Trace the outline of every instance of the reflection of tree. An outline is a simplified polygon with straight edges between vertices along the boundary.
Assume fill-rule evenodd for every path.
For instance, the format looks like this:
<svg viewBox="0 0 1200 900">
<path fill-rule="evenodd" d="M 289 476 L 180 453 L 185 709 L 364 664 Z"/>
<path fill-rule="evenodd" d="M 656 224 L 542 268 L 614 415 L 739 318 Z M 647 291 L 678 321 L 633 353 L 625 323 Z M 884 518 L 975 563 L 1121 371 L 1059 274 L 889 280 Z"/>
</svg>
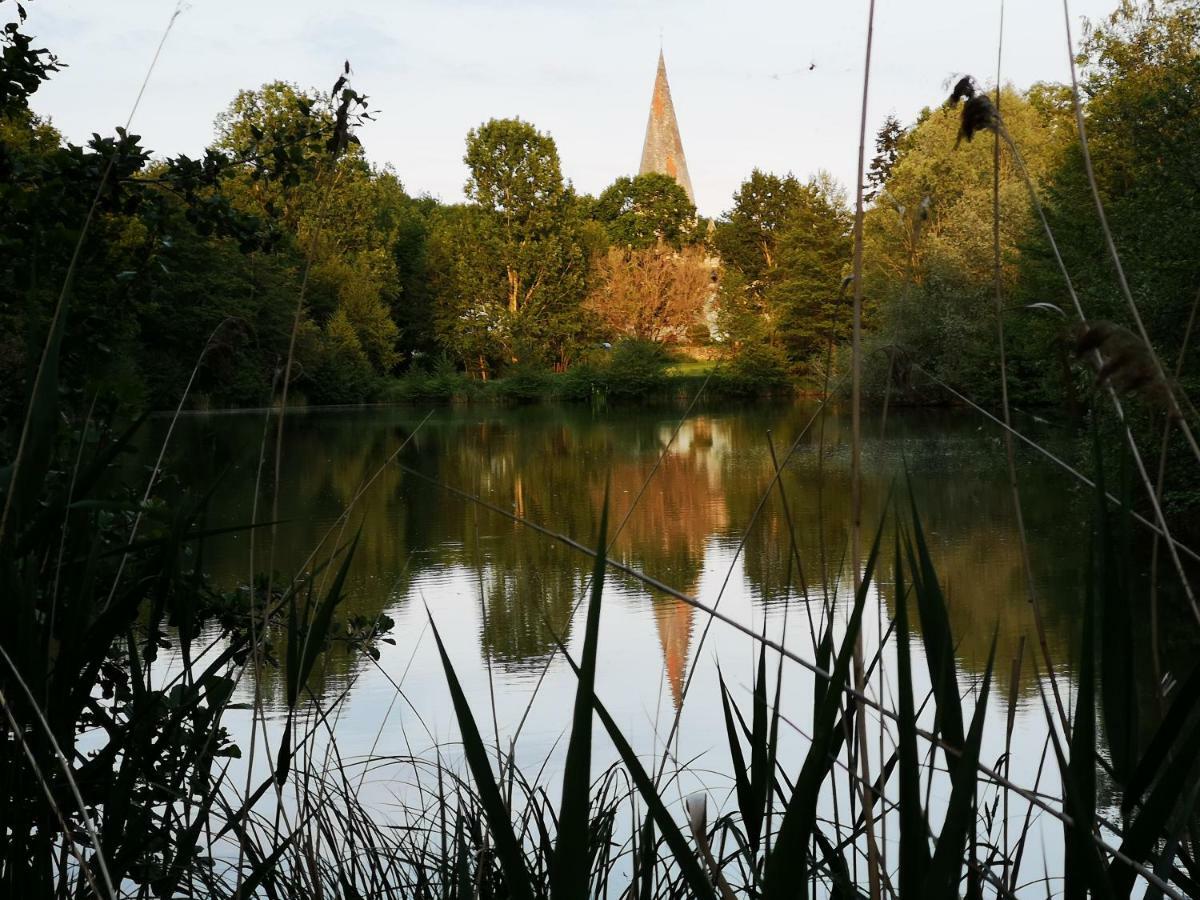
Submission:
<svg viewBox="0 0 1200 900">
<path fill-rule="evenodd" d="M 1022 635 L 1027 639 L 1027 661 L 1036 637 L 1012 510 L 1012 499 L 996 447 L 978 436 L 975 424 L 960 417 L 909 411 L 890 420 L 888 439 L 868 438 L 863 449 L 863 540 L 869 543 L 881 518 L 887 513 L 876 577 L 890 609 L 895 610 L 891 580 L 896 518 L 907 534 L 913 533 L 904 471 L 909 472 L 922 523 L 947 601 L 959 659 L 962 665 L 980 672 L 986 661 L 994 628 L 998 632 L 997 658 L 1006 662 L 1015 656 Z M 1077 640 L 1075 618 L 1081 599 L 1078 583 L 1085 564 L 1086 544 L 1061 533 L 1062 521 L 1086 521 L 1086 507 L 1066 511 L 1061 504 L 1071 496 L 1058 472 L 1031 458 L 1022 463 L 1022 501 L 1030 537 L 1031 553 L 1052 654 L 1059 663 L 1072 660 Z M 813 597 L 819 596 L 822 555 L 835 570 L 845 554 L 851 507 L 844 423 L 835 417 L 826 424 L 824 456 L 816 431 L 806 436 L 785 471 L 783 482 L 795 528 L 795 539 Z M 777 490 L 744 549 L 747 580 L 765 597 L 775 596 L 786 582 L 789 538 Z M 746 523 L 773 470 L 768 454 L 755 468 L 743 462 L 737 479 L 758 481 L 728 492 L 742 504 L 731 513 L 734 521 Z M 1027 690 L 1036 684 L 1032 664 L 1023 669 L 1022 685 Z"/>
<path fill-rule="evenodd" d="M 352 514 L 343 539 L 363 528 L 350 578 L 346 613 L 372 617 L 405 603 L 426 572 L 460 570 L 484 599 L 483 647 L 503 666 L 522 666 L 551 652 L 557 639 L 568 640 L 573 607 L 591 570 L 590 560 L 553 540 L 480 508 L 392 465 L 384 469 Z M 545 407 L 515 410 L 448 410 L 437 413 L 418 432 L 400 461 L 430 477 L 592 545 L 607 480 L 611 499 L 610 532 L 621 522 L 674 431 L 673 412 L 627 411 L 598 418 L 584 409 Z M 869 438 L 864 449 L 864 532 L 872 533 L 892 491 L 908 528 L 904 470 L 908 466 L 964 665 L 981 667 L 994 625 L 1000 623 L 998 657 L 1010 659 L 1020 635 L 1032 636 L 1032 622 L 1011 515 L 1011 501 L 997 448 L 963 417 L 902 411 L 890 417 L 888 439 Z M 709 552 L 736 547 L 775 471 L 765 441 L 769 428 L 781 459 L 813 411 L 810 407 L 755 407 L 695 416 L 684 425 L 614 544 L 613 556 L 685 591 L 696 592 Z M 296 415 L 287 426 L 274 568 L 291 576 L 362 486 L 413 430 L 422 416 L 403 409 L 365 413 Z M 823 450 L 815 427 L 802 437 L 782 477 L 805 575 L 815 599 L 844 558 L 850 511 L 847 422 L 835 414 L 825 421 Z M 1029 459 L 1022 461 L 1022 495 L 1052 652 L 1062 662 L 1072 659 L 1085 543 L 1061 532 L 1061 522 L 1082 520 L 1082 510 L 1062 510 L 1070 495 L 1058 474 Z M 248 522 L 263 422 L 259 415 L 190 420 L 175 438 L 181 454 L 174 464 L 182 479 L 201 486 L 227 465 L 232 466 L 213 502 L 209 525 L 219 527 Z M 741 552 L 745 581 L 758 602 L 769 602 L 799 585 L 778 490 L 768 499 Z M 686 675 L 694 612 L 674 601 L 648 597 L 673 693 Z M 206 567 L 224 585 L 244 584 L 251 575 L 247 536 L 217 538 L 206 551 Z M 895 517 L 890 516 L 883 538 L 882 591 L 891 607 L 890 573 Z M 261 529 L 256 536 L 258 568 L 269 560 L 269 532 Z M 330 654 L 330 675 L 348 672 L 349 661 Z"/>
</svg>

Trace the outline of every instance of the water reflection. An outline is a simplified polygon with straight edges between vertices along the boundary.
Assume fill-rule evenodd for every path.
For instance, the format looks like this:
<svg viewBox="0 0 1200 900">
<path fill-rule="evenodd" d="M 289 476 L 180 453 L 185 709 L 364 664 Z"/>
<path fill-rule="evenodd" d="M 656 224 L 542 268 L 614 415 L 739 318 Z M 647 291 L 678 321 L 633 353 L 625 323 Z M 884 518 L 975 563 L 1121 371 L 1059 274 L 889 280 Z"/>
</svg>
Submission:
<svg viewBox="0 0 1200 900">
<path fill-rule="evenodd" d="M 281 519 L 273 549 L 265 531 L 256 536 L 254 567 L 293 575 L 368 479 L 376 479 L 354 511 L 345 536 L 362 527 L 350 582 L 350 613 L 396 615 L 414 602 L 436 604 L 445 590 L 466 594 L 479 611 L 478 645 L 496 667 L 515 674 L 539 667 L 560 640 L 571 639 L 572 611 L 590 571 L 589 560 L 562 545 L 383 462 L 409 437 L 399 463 L 590 545 L 608 482 L 616 558 L 682 590 L 698 594 L 703 573 L 719 557 L 725 567 L 740 549 L 739 583 L 729 586 L 765 609 L 804 592 L 818 602 L 830 586 L 848 579 L 845 563 L 849 519 L 848 422 L 835 414 L 810 425 L 812 407 L 791 405 L 708 411 L 677 427 L 673 412 L 622 411 L 599 416 L 574 408 L 444 410 L 415 430 L 423 414 L 401 409 L 298 415 L 288 419 L 278 506 Z M 905 499 L 904 470 L 909 471 L 948 600 L 962 666 L 981 670 L 994 628 L 998 629 L 998 659 L 1009 660 L 1033 625 L 999 442 L 962 413 L 902 412 L 891 416 L 887 438 L 869 437 L 864 448 L 864 521 L 872 531 L 891 497 Z M 1086 544 L 1060 523 L 1084 521 L 1088 499 L 1037 458 L 1022 459 L 1022 488 L 1035 577 L 1055 659 L 1073 660 Z M 210 518 L 219 526 L 249 522 L 263 421 L 260 415 L 191 418 L 177 437 L 180 476 L 199 486 L 227 469 Z M 696 613 L 686 604 L 624 584 L 642 602 L 657 635 L 666 682 L 677 703 L 695 644 Z M 208 550 L 210 572 L 225 586 L 246 582 L 252 571 L 248 537 L 224 537 Z M 325 677 L 344 684 L 355 661 L 333 653 Z M 783 488 L 763 497 L 775 473 L 767 433 L 784 463 Z M 889 564 L 881 570 L 882 593 L 890 607 Z M 1025 667 L 1021 686 L 1027 693 L 1034 685 L 1033 667 Z M 896 516 L 882 530 L 889 557 Z M 720 578 L 703 599 L 718 603 Z"/>
</svg>

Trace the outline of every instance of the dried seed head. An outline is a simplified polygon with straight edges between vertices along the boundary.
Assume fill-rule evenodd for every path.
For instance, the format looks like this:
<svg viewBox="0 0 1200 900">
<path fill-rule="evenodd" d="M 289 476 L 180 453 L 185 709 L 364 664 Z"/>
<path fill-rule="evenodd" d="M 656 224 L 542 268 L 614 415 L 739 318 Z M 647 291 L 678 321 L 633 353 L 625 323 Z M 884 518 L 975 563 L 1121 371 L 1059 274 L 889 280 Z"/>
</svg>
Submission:
<svg viewBox="0 0 1200 900">
<path fill-rule="evenodd" d="M 969 75 L 964 75 L 955 85 L 948 100 L 949 105 L 954 106 L 961 100 L 968 100 L 975 96 L 978 92 L 973 77 Z"/>
<path fill-rule="evenodd" d="M 977 93 L 966 101 L 963 107 L 958 139 L 955 146 L 964 138 L 970 142 L 975 134 L 983 130 L 995 131 L 998 123 L 998 116 L 994 105 L 988 96 L 983 93 Z"/>
<path fill-rule="evenodd" d="M 1169 403 L 1169 392 L 1155 361 L 1154 354 L 1141 338 L 1126 328 L 1108 321 L 1082 322 L 1074 328 L 1071 335 L 1076 355 L 1084 359 L 1096 373 L 1096 387 L 1110 387 L 1119 393 L 1137 393 L 1159 402 Z"/>
</svg>

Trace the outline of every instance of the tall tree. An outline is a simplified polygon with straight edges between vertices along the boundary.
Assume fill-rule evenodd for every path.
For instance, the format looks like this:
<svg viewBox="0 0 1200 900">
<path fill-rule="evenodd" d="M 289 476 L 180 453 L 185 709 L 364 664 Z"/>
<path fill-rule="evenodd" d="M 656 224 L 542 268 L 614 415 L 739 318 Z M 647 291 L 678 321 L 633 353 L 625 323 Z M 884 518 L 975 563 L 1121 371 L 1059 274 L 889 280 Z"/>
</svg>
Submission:
<svg viewBox="0 0 1200 900">
<path fill-rule="evenodd" d="M 700 236 L 696 221 L 696 211 L 686 192 L 673 177 L 657 173 L 647 173 L 633 177 L 622 176 L 600 194 L 593 209 L 593 217 L 603 225 L 612 243 L 636 249 L 651 248 L 661 241 L 676 249 Z"/>
<path fill-rule="evenodd" d="M 734 196 L 734 207 L 717 227 L 715 241 L 724 265 L 721 282 L 720 317 L 722 329 L 735 344 L 770 342 L 801 363 L 825 346 L 834 327 L 845 318 L 838 316 L 835 303 L 849 249 L 850 219 L 844 191 L 824 172 L 804 183 L 790 175 L 782 177 L 755 170 Z"/>
<path fill-rule="evenodd" d="M 877 133 L 875 141 L 875 154 L 870 164 L 867 175 L 868 188 L 865 194 L 865 199 L 870 202 L 878 197 L 889 177 L 899 155 L 901 141 L 905 132 L 903 126 L 893 114 L 889 114 Z"/>
<path fill-rule="evenodd" d="M 801 201 L 804 185 L 793 175 L 780 176 L 763 172 L 756 168 L 733 195 L 733 207 L 716 227 L 715 242 L 722 259 L 726 264 L 735 268 L 751 281 L 758 281 L 775 266 L 778 241 L 792 212 Z"/>
<path fill-rule="evenodd" d="M 866 243 L 864 286 L 876 328 L 875 340 L 888 351 L 869 357 L 881 393 L 894 359 L 915 361 L 925 370 L 975 396 L 991 399 L 998 389 L 993 254 L 993 146 L 990 138 L 956 143 L 961 118 L 959 109 L 944 107 L 924 111 L 905 138 L 879 201 L 868 213 L 864 225 Z M 1024 177 L 1009 153 L 1002 153 L 1000 175 L 1000 233 L 1003 288 L 1015 310 L 1006 317 L 1010 375 L 1029 371 L 1031 354 L 1054 360 L 1050 333 L 1061 329 L 1061 319 L 1034 311 L 1019 313 L 1020 269 L 1026 257 L 1046 253 L 1043 247 L 1031 242 L 1038 229 Z M 1020 148 L 1026 169 L 1036 186 L 1043 183 L 1063 151 L 1068 135 L 1058 127 L 1053 105 L 1041 109 L 1022 94 L 1006 86 L 999 101 L 1007 130 Z M 1060 281 L 1029 301 L 1067 302 Z"/>
<path fill-rule="evenodd" d="M 504 265 L 508 283 L 507 302 L 509 312 L 516 315 L 539 287 L 541 280 L 528 270 L 533 262 L 535 271 L 538 246 L 554 235 L 559 225 L 567 199 L 557 149 L 552 138 L 519 119 L 493 119 L 468 133 L 464 161 L 472 172 L 465 188 L 467 195 L 497 220 L 504 245 Z"/>
<path fill-rule="evenodd" d="M 540 363 L 564 369 L 585 337 L 587 318 L 580 307 L 587 288 L 589 249 L 595 242 L 573 193 L 563 181 L 554 139 L 519 119 L 492 120 L 469 132 L 464 160 L 472 172 L 465 191 L 477 206 L 439 218 L 432 239 L 440 266 L 438 329 L 465 365 L 485 376 L 496 364 Z"/>
</svg>

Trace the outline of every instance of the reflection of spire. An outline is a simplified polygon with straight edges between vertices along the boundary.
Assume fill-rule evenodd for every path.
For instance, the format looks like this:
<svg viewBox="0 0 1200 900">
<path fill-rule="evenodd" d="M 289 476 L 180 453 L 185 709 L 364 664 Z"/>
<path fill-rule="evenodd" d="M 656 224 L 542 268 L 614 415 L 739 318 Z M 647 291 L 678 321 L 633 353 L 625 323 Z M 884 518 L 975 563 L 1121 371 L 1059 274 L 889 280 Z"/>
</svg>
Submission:
<svg viewBox="0 0 1200 900">
<path fill-rule="evenodd" d="M 694 205 L 695 200 L 684 154 L 679 130 L 668 84 L 664 58 L 660 48 L 658 64 L 639 174 L 658 173 L 671 176 L 681 185 Z"/>
<path fill-rule="evenodd" d="M 694 611 L 690 605 L 673 598 L 654 598 L 653 611 L 663 652 L 666 671 L 676 709 L 681 707 L 683 688 L 686 671 Z"/>
</svg>

